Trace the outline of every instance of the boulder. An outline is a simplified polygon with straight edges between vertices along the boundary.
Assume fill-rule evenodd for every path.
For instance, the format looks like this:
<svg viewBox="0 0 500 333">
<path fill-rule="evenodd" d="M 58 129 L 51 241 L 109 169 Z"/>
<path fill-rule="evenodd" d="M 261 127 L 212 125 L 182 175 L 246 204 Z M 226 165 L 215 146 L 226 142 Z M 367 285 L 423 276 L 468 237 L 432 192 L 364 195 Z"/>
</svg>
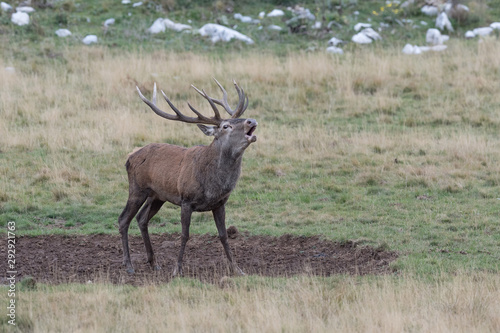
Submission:
<svg viewBox="0 0 500 333">
<path fill-rule="evenodd" d="M 219 41 L 227 42 L 233 39 L 237 39 L 242 41 L 248 44 L 254 44 L 253 40 L 247 36 L 227 27 L 218 24 L 208 23 L 198 30 L 201 35 L 211 37 L 212 42 L 215 43 Z"/>
<path fill-rule="evenodd" d="M 12 22 L 13 23 L 20 26 L 28 25 L 30 21 L 29 15 L 27 13 L 18 11 L 18 12 L 12 14 L 11 20 Z"/>
<path fill-rule="evenodd" d="M 72 33 L 67 29 L 59 29 L 55 31 L 55 34 L 59 37 L 66 37 L 71 35 Z"/>
<path fill-rule="evenodd" d="M 442 31 L 446 28 L 447 30 L 452 32 L 454 30 L 448 17 L 446 13 L 444 12 L 443 12 L 439 14 L 436 20 L 436 27 Z"/>
<path fill-rule="evenodd" d="M 87 35 L 86 37 L 82 39 L 82 42 L 87 45 L 89 45 L 93 43 L 97 43 L 98 41 L 98 39 L 96 35 Z"/>
<path fill-rule="evenodd" d="M 267 17 L 280 17 L 285 15 L 285 12 L 284 14 L 283 10 L 278 9 L 274 9 L 269 13 L 268 12 Z"/>
</svg>

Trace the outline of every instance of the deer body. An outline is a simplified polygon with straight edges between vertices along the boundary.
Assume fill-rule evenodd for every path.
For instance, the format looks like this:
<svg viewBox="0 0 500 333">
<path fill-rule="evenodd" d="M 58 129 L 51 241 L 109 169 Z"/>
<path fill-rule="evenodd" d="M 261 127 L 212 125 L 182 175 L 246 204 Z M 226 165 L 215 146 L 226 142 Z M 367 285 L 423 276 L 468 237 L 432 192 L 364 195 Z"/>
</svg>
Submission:
<svg viewBox="0 0 500 333">
<path fill-rule="evenodd" d="M 238 118 L 246 108 L 244 92 L 235 83 L 240 99 L 237 110 L 231 110 L 227 104 L 227 94 L 220 84 L 216 81 L 224 94 L 224 101 L 216 100 L 194 88 L 208 100 L 215 112 L 215 117 L 209 118 L 200 115 L 194 108 L 189 105 L 199 118 L 187 117 L 181 114 L 164 95 L 166 100 L 177 115 L 175 116 L 165 113 L 156 107 L 156 86 L 152 103 L 139 93 L 144 102 L 150 106 L 154 112 L 167 119 L 195 123 L 207 123 L 216 125 L 212 127 L 198 125 L 205 134 L 215 136 L 211 145 L 187 148 L 163 143 L 150 144 L 130 154 L 126 164 L 129 181 L 129 196 L 126 207 L 119 218 L 119 228 L 122 236 L 124 263 L 129 273 L 134 272 L 129 253 L 128 238 L 128 229 L 131 221 L 135 215 L 145 244 L 149 262 L 154 269 L 159 269 L 155 259 L 148 231 L 149 220 L 156 214 L 164 203 L 168 201 L 181 207 L 181 223 L 182 227 L 181 246 L 174 274 L 182 274 L 182 260 L 185 247 L 189 237 L 189 229 L 192 212 L 212 211 L 221 241 L 233 272 L 243 274 L 234 261 L 228 244 L 225 223 L 225 205 L 240 176 L 242 157 L 245 150 L 251 143 L 256 141 L 256 137 L 253 133 L 258 123 L 253 119 L 242 119 Z M 221 119 L 215 104 L 222 105 L 233 118 Z"/>
</svg>

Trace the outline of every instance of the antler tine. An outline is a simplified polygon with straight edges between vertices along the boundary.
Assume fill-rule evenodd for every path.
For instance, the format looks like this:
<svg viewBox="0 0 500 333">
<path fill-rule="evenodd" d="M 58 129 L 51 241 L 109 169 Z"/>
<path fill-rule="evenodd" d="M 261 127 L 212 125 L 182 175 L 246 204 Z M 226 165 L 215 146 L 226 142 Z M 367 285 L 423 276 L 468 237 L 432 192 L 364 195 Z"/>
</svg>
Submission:
<svg viewBox="0 0 500 333">
<path fill-rule="evenodd" d="M 233 83 L 238 93 L 239 98 L 239 102 L 236 110 L 232 117 L 233 118 L 239 118 L 244 112 L 248 106 L 248 98 L 245 94 L 243 89 L 238 86 L 235 80 L 233 80 Z"/>
<path fill-rule="evenodd" d="M 141 92 L 139 88 L 136 86 L 138 92 L 141 99 L 158 115 L 166 119 L 171 120 L 184 122 L 189 123 L 205 124 L 220 125 L 220 119 L 214 118 L 209 118 L 202 115 L 198 112 L 193 109 L 190 105 L 190 108 L 197 114 L 197 118 L 185 116 L 176 108 L 163 91 L 161 91 L 164 98 L 176 115 L 171 115 L 160 109 L 156 105 L 156 85 L 155 83 L 153 93 L 153 101 L 149 101 Z"/>
<path fill-rule="evenodd" d="M 215 116 L 214 118 L 218 120 L 221 120 L 221 117 L 219 111 L 214 103 L 213 99 L 207 95 L 205 91 L 203 90 L 201 91 L 193 85 L 190 86 L 193 88 L 209 102 L 214 112 Z M 188 103 L 188 104 L 192 111 L 199 115 L 199 112 L 196 110 Z"/>
<path fill-rule="evenodd" d="M 214 78 L 213 77 L 214 80 L 221 90 L 223 94 L 223 98 L 222 100 L 212 99 L 214 103 L 221 105 L 232 117 L 234 113 L 234 110 L 233 110 L 229 107 L 227 99 L 228 95 L 227 92 L 219 82 Z"/>
<path fill-rule="evenodd" d="M 237 118 L 241 116 L 246 109 L 248 103 L 244 103 L 249 99 L 245 96 L 243 89 L 240 88 L 234 80 L 233 81 L 238 94 L 239 99 L 238 104 L 235 110 L 232 110 L 229 105 L 227 99 L 228 95 L 226 91 L 220 83 L 214 78 L 214 80 L 217 84 L 221 90 L 223 94 L 223 100 L 212 99 L 214 103 L 218 104 L 224 107 L 225 110 L 230 114 L 232 118 Z"/>
</svg>

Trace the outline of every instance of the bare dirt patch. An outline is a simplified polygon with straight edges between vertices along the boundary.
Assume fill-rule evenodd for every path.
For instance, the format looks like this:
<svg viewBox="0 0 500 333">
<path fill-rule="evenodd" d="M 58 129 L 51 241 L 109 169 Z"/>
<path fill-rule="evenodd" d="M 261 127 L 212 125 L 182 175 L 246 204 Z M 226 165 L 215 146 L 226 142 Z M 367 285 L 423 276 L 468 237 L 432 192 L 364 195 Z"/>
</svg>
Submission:
<svg viewBox="0 0 500 333">
<path fill-rule="evenodd" d="M 130 236 L 131 256 L 136 271 L 134 275 L 127 274 L 122 264 L 122 248 L 120 235 L 69 235 L 23 236 L 16 239 L 16 264 L 18 279 L 31 275 L 39 282 L 51 283 L 101 281 L 139 285 L 143 284 L 169 281 L 175 265 L 180 243 L 180 234 L 151 235 L 154 251 L 163 270 L 155 272 L 150 269 L 141 236 Z M 395 252 L 359 246 L 352 242 L 340 244 L 314 237 L 307 237 L 284 235 L 280 237 L 243 235 L 236 231 L 229 234 L 231 246 L 238 264 L 245 273 L 267 276 L 288 276 L 302 274 L 326 276 L 337 274 L 386 274 L 391 272 L 389 264 L 398 257 Z M 192 235 L 187 245 L 184 257 L 184 275 L 206 281 L 217 281 L 227 274 L 228 266 L 222 246 L 216 235 Z M 8 271 L 5 261 L 0 261 L 0 270 L 4 272 Z M 1 242 L 0 252 L 7 253 L 6 242 Z"/>
</svg>

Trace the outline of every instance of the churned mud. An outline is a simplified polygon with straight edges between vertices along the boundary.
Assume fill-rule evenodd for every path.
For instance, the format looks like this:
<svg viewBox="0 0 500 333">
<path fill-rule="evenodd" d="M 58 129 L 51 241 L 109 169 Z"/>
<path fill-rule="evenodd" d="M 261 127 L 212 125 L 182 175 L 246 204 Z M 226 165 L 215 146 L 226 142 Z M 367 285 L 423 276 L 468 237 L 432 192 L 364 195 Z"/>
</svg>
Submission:
<svg viewBox="0 0 500 333">
<path fill-rule="evenodd" d="M 147 262 L 145 250 L 141 236 L 129 236 L 132 262 L 137 272 L 133 275 L 127 274 L 122 264 L 122 249 L 120 235 L 71 235 L 23 236 L 16 239 L 16 266 L 18 280 L 30 275 L 38 282 L 52 283 L 101 281 L 139 285 L 143 284 L 167 282 L 171 279 L 180 244 L 180 234 L 151 235 L 152 242 L 158 262 L 163 269 L 153 272 Z M 229 228 L 229 241 L 239 267 L 247 274 L 277 277 L 301 274 L 327 276 L 338 274 L 386 274 L 391 272 L 389 264 L 397 258 L 397 253 L 358 245 L 352 242 L 340 244 L 314 237 L 284 235 L 280 237 L 262 236 L 250 236 L 238 233 L 234 228 Z M 228 273 L 228 266 L 222 246 L 216 235 L 192 235 L 187 245 L 184 257 L 184 276 L 196 278 L 205 281 L 217 281 Z M 8 271 L 5 260 L 0 262 L 0 270 L 4 272 Z M 7 243 L 0 244 L 0 252 L 7 253 Z"/>
</svg>

